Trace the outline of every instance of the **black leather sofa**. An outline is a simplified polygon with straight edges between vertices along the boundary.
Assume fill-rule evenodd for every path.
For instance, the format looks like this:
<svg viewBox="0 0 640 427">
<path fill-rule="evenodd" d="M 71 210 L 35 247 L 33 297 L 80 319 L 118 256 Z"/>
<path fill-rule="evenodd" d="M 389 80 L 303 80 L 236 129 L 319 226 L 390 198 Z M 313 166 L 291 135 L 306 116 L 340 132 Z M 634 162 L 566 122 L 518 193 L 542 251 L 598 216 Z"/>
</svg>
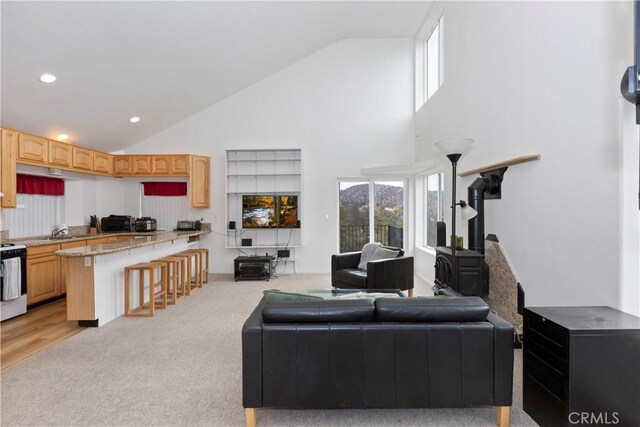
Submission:
<svg viewBox="0 0 640 427">
<path fill-rule="evenodd" d="M 343 289 L 398 289 L 409 292 L 409 296 L 413 296 L 414 280 L 414 262 L 413 257 L 405 256 L 401 249 L 396 258 L 377 260 L 368 262 L 366 271 L 358 269 L 361 256 L 361 252 L 352 252 L 332 255 L 331 266 L 331 278 L 333 287 Z"/>
<path fill-rule="evenodd" d="M 513 360 L 513 326 L 493 313 L 479 297 L 458 298 L 380 298 L 376 300 L 340 300 L 269 302 L 261 301 L 244 324 L 242 332 L 243 384 L 243 405 L 246 409 L 247 425 L 256 425 L 256 408 L 403 408 L 496 406 L 499 426 L 508 426 L 512 394 Z"/>
</svg>

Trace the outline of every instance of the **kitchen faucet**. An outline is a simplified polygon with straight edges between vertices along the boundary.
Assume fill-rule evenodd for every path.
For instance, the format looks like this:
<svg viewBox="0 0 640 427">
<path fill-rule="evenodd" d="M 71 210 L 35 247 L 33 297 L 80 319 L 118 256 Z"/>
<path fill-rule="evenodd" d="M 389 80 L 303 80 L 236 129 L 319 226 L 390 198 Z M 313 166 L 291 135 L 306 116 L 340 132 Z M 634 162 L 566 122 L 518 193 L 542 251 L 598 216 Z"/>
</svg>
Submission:
<svg viewBox="0 0 640 427">
<path fill-rule="evenodd" d="M 51 238 L 55 239 L 61 233 L 63 233 L 67 230 L 63 229 L 54 229 L 51 234 Z"/>
<path fill-rule="evenodd" d="M 59 224 L 61 225 L 55 227 L 51 234 L 51 238 L 54 239 L 58 237 L 58 235 L 63 234 L 63 235 L 67 233 L 68 233 L 68 227 L 64 224 Z"/>
</svg>

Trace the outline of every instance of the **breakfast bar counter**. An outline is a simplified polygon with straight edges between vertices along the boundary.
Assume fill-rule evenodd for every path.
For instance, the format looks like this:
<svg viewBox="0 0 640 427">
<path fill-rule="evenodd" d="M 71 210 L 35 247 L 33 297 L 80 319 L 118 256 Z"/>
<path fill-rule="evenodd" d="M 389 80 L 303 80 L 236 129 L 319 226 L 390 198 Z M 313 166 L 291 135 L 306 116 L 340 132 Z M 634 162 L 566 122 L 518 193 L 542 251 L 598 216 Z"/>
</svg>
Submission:
<svg viewBox="0 0 640 427">
<path fill-rule="evenodd" d="M 57 251 L 56 255 L 64 257 L 80 257 L 101 255 L 130 250 L 134 248 L 139 248 L 147 246 L 153 246 L 165 242 L 171 242 L 185 238 L 190 239 L 201 235 L 211 233 L 208 231 L 169 231 L 165 232 L 157 232 L 153 234 L 145 235 L 136 234 L 131 236 L 131 240 L 109 243 L 105 243 L 89 246 L 83 246 Z"/>
<path fill-rule="evenodd" d="M 138 263 L 145 262 L 175 254 L 184 250 L 198 248 L 200 244 L 199 240 L 201 236 L 211 231 L 197 231 L 165 232 L 146 235 L 132 235 L 130 240 L 65 249 L 57 251 L 56 255 L 67 258 L 66 282 L 67 302 L 67 320 L 78 320 L 80 326 L 101 326 L 124 314 L 124 268 Z M 131 294 L 132 302 L 139 301 L 140 297 L 138 287 L 134 286 Z"/>
</svg>

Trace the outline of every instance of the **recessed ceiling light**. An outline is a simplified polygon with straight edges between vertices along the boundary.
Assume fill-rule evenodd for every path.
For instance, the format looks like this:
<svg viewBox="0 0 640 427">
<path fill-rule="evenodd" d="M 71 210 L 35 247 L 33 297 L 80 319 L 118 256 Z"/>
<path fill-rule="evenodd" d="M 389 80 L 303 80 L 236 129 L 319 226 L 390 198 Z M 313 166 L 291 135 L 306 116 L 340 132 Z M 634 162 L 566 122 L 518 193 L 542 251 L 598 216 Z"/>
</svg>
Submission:
<svg viewBox="0 0 640 427">
<path fill-rule="evenodd" d="M 52 83 L 56 81 L 56 76 L 47 73 L 40 76 L 39 80 L 44 83 Z"/>
<path fill-rule="evenodd" d="M 69 137 L 69 136 L 65 134 L 61 134 L 57 136 L 56 139 L 60 141 L 66 141 Z"/>
<path fill-rule="evenodd" d="M 132 123 L 136 123 L 140 121 L 140 118 L 136 116 L 132 117 L 130 119 L 131 124 Z"/>
</svg>

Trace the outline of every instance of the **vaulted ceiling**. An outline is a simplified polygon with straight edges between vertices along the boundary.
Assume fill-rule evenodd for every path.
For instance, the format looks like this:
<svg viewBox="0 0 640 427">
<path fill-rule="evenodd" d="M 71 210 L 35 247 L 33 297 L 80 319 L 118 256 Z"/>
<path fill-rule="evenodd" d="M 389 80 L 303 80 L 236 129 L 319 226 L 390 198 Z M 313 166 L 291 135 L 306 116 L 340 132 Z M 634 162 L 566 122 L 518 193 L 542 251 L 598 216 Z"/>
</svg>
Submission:
<svg viewBox="0 0 640 427">
<path fill-rule="evenodd" d="M 345 38 L 381 38 L 414 37 L 432 2 L 59 2 L 3 2 L 1 6 L 1 124 L 5 126 L 52 138 L 61 133 L 70 135 L 69 141 L 107 151 L 125 148 L 170 126 L 332 43 Z M 38 79 L 42 73 L 52 73 L 58 78 L 53 84 L 43 84 Z M 139 123 L 131 124 L 128 119 L 133 116 L 142 117 Z"/>
</svg>

